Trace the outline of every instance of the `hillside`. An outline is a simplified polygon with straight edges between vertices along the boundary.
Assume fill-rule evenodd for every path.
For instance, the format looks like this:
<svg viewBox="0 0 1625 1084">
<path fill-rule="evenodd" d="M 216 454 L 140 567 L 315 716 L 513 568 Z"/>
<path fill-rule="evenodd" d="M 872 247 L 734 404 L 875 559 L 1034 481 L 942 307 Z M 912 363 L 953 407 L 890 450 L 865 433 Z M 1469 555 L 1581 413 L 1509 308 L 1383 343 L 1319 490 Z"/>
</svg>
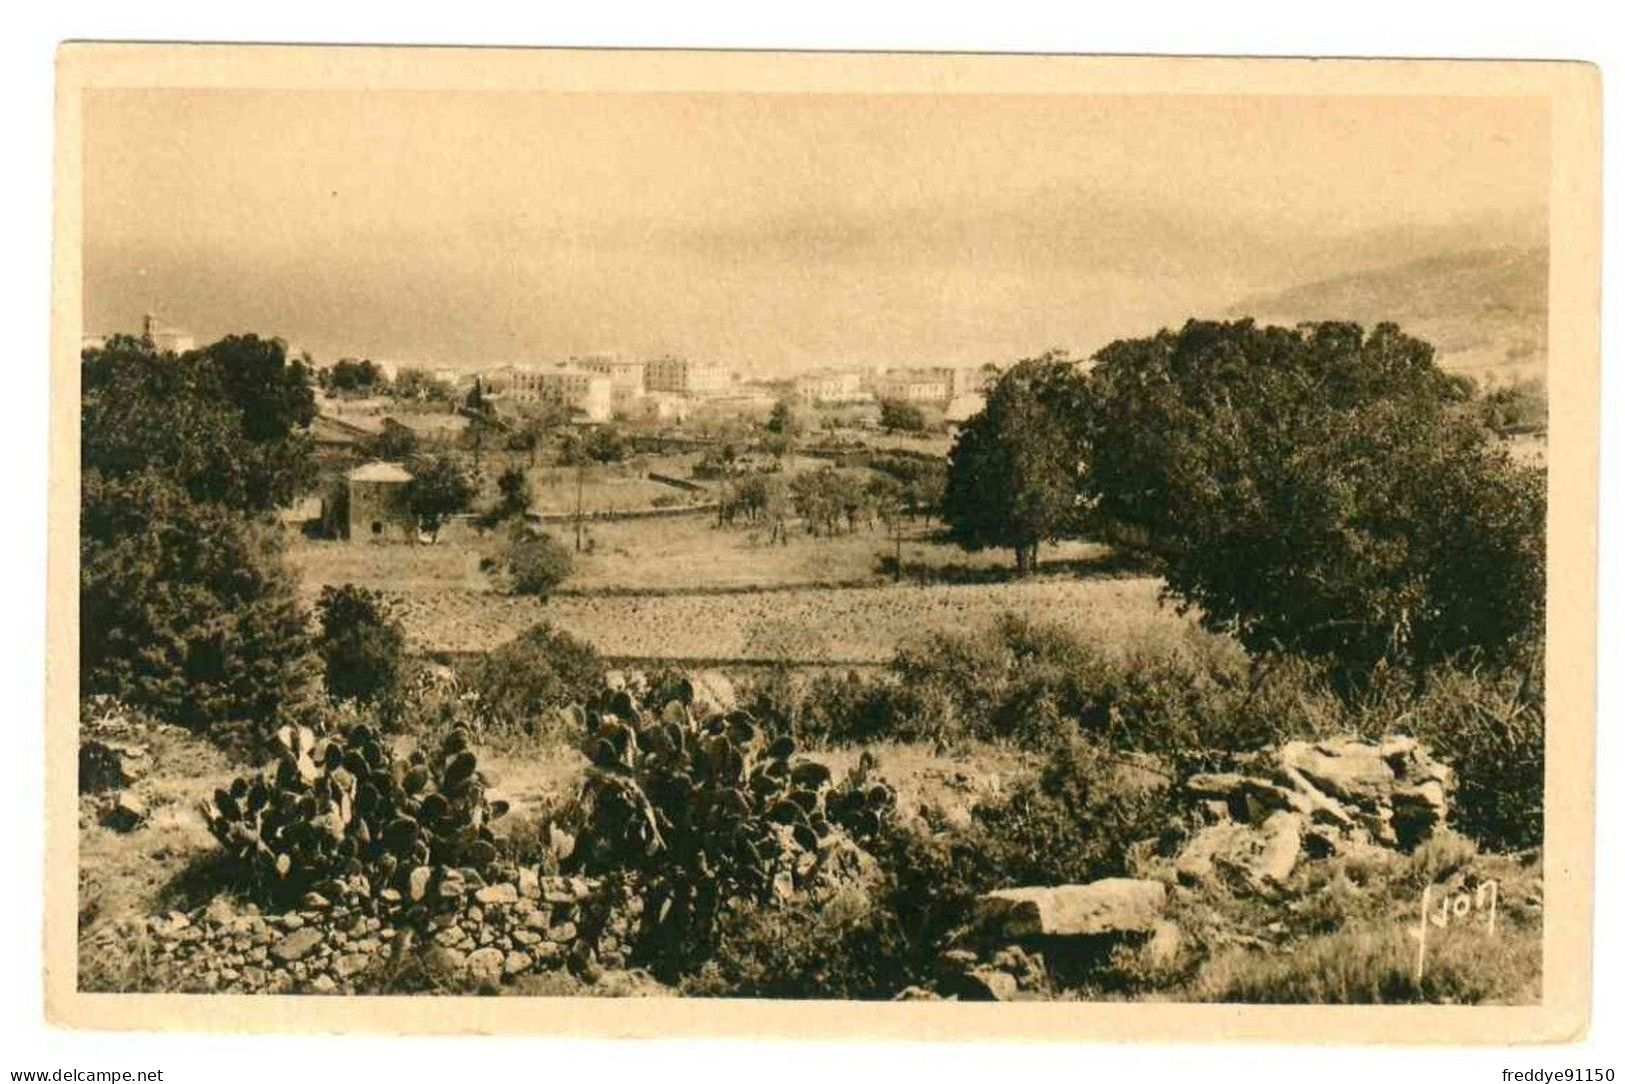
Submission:
<svg viewBox="0 0 1625 1084">
<path fill-rule="evenodd" d="M 1546 362 L 1547 307 L 1547 249 L 1530 247 L 1481 249 L 1446 253 L 1391 266 L 1319 280 L 1273 294 L 1255 296 L 1232 306 L 1228 314 L 1277 323 L 1346 318 L 1368 325 L 1387 319 L 1436 345 L 1442 366 L 1493 383 L 1544 377 Z"/>
</svg>

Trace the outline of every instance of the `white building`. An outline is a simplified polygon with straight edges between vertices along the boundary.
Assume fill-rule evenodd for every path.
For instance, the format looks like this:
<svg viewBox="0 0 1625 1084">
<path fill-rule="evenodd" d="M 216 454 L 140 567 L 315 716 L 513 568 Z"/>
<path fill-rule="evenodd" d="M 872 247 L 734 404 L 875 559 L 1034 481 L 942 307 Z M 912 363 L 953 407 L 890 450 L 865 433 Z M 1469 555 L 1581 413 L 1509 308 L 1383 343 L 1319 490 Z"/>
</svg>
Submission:
<svg viewBox="0 0 1625 1084">
<path fill-rule="evenodd" d="M 826 371 L 801 376 L 796 379 L 795 390 L 798 398 L 804 405 L 833 404 L 853 402 L 864 398 L 862 374 L 857 372 L 835 371 Z"/>
<path fill-rule="evenodd" d="M 645 366 L 642 361 L 628 360 L 613 354 L 593 354 L 571 357 L 568 363 L 571 367 L 604 375 L 609 378 L 613 399 L 617 408 L 622 408 L 645 394 Z"/>
<path fill-rule="evenodd" d="M 684 358 L 666 356 L 645 362 L 643 370 L 644 391 L 651 393 L 661 392 L 692 397 L 705 397 L 719 395 L 729 390 L 731 382 L 727 371 L 715 363 L 694 361 Z"/>
<path fill-rule="evenodd" d="M 956 392 L 955 370 L 942 368 L 891 370 L 874 377 L 871 384 L 872 392 L 877 399 L 899 401 L 917 404 L 945 404 L 953 398 Z"/>
<path fill-rule="evenodd" d="M 615 406 L 611 378 L 605 374 L 572 367 L 540 367 L 512 365 L 488 374 L 481 382 L 489 393 L 519 403 L 545 404 L 580 413 L 589 421 L 608 421 Z"/>
</svg>

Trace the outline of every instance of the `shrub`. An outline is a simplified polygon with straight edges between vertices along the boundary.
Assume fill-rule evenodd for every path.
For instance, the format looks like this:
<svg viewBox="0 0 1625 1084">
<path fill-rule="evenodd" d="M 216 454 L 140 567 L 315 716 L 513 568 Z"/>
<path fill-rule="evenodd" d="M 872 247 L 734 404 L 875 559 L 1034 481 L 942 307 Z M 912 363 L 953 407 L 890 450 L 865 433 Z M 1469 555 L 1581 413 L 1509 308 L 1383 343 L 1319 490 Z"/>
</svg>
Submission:
<svg viewBox="0 0 1625 1084">
<path fill-rule="evenodd" d="M 514 590 L 520 594 L 546 596 L 571 574 L 573 563 L 569 550 L 550 535 L 519 531 L 514 534 L 508 543 L 507 562 Z"/>
<path fill-rule="evenodd" d="M 605 690 L 575 712 L 590 763 L 574 818 L 577 840 L 572 860 L 587 871 L 629 877 L 642 897 L 643 924 L 634 950 L 666 976 L 688 971 L 715 952 L 721 917 L 734 907 L 783 900 L 856 874 L 861 852 L 838 845 L 845 834 L 833 816 L 854 824 L 867 812 L 875 832 L 882 828 L 882 812 L 895 803 L 890 788 L 862 773 L 834 787 L 827 766 L 796 757 L 794 740 L 770 735 L 743 711 L 718 712 L 697 702 L 694 686 L 686 682 L 677 697 L 658 711 L 643 708 L 628 689 Z"/>
<path fill-rule="evenodd" d="M 487 725 L 502 733 L 538 735 L 557 725 L 556 708 L 585 701 L 600 687 L 604 674 L 602 661 L 592 646 L 542 622 L 474 662 L 465 672 L 465 688 L 476 695 Z"/>
<path fill-rule="evenodd" d="M 404 764 L 397 764 L 379 735 L 370 726 L 358 725 L 335 737 L 317 738 L 308 728 L 286 727 L 276 735 L 276 759 L 258 774 L 237 779 L 204 806 L 209 829 L 229 855 L 243 888 L 258 903 L 275 908 L 295 905 L 309 891 L 330 895 L 330 902 L 373 896 L 392 888 L 410 901 L 422 898 L 429 885 L 467 867 L 484 874 L 498 857 L 489 822 L 506 812 L 506 802 L 488 802 L 467 729 L 452 730 L 431 756 L 415 750 Z"/>
<path fill-rule="evenodd" d="M 326 685 L 329 695 L 337 699 L 354 699 L 364 703 L 373 703 L 393 690 L 401 678 L 405 644 L 405 630 L 380 593 L 353 585 L 323 588 L 316 607 L 321 629 L 316 647 L 325 667 Z"/>
<path fill-rule="evenodd" d="M 1537 651 L 1527 669 L 1505 670 L 1442 668 L 1430 674 L 1419 697 L 1409 707 L 1403 725 L 1455 770 L 1457 785 L 1451 819 L 1462 832 L 1491 849 L 1512 850 L 1538 845 L 1544 839 L 1545 737 L 1544 685 Z"/>
<path fill-rule="evenodd" d="M 680 984 L 683 994 L 691 996 L 802 999 L 887 1000 L 914 980 L 896 921 L 880 899 L 855 891 L 840 894 L 825 903 L 801 899 L 781 906 L 744 905 L 720 918 L 715 956 Z"/>
<path fill-rule="evenodd" d="M 313 706 L 316 669 L 304 613 L 299 606 L 275 535 L 266 527 L 223 506 L 196 502 L 173 482 L 150 472 L 115 481 L 90 473 L 83 479 L 80 548 L 81 694 L 111 694 L 166 721 L 211 734 L 226 744 L 254 748 L 281 723 L 302 720 Z"/>
</svg>

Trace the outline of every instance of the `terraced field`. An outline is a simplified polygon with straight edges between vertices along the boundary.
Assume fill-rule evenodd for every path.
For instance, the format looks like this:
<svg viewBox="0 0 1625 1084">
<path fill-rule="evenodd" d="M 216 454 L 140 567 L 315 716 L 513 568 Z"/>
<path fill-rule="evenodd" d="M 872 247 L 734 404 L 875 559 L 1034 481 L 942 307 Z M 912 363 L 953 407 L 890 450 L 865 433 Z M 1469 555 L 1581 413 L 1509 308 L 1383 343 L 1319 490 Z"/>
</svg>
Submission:
<svg viewBox="0 0 1625 1084">
<path fill-rule="evenodd" d="M 673 595 L 561 596 L 548 601 L 463 591 L 398 594 L 394 600 L 414 646 L 424 650 L 455 652 L 489 650 L 542 620 L 586 640 L 612 657 L 862 663 L 889 661 L 898 645 L 935 630 L 966 631 L 993 623 L 1004 612 L 1015 612 L 1065 626 L 1104 646 L 1130 646 L 1148 639 L 1181 635 L 1192 622 L 1158 603 L 1159 580 L 1138 577 L 1091 579 L 1057 578 L 1015 583 L 844 588 L 803 588 L 742 593 Z"/>
</svg>

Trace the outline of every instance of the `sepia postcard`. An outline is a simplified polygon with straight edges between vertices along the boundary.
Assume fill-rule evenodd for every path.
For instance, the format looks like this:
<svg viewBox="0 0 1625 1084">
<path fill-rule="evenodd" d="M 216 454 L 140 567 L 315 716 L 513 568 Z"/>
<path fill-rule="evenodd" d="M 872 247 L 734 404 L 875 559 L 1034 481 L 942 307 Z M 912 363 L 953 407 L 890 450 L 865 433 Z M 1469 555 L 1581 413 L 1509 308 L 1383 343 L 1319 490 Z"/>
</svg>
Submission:
<svg viewBox="0 0 1625 1084">
<path fill-rule="evenodd" d="M 1583 63 L 187 45 L 68 43 L 58 53 L 48 714 L 46 1004 L 56 1024 L 105 1029 L 872 1038 L 1460 1043 L 1573 1041 L 1588 1028 L 1591 966 L 1600 199 L 1599 73 Z"/>
</svg>

